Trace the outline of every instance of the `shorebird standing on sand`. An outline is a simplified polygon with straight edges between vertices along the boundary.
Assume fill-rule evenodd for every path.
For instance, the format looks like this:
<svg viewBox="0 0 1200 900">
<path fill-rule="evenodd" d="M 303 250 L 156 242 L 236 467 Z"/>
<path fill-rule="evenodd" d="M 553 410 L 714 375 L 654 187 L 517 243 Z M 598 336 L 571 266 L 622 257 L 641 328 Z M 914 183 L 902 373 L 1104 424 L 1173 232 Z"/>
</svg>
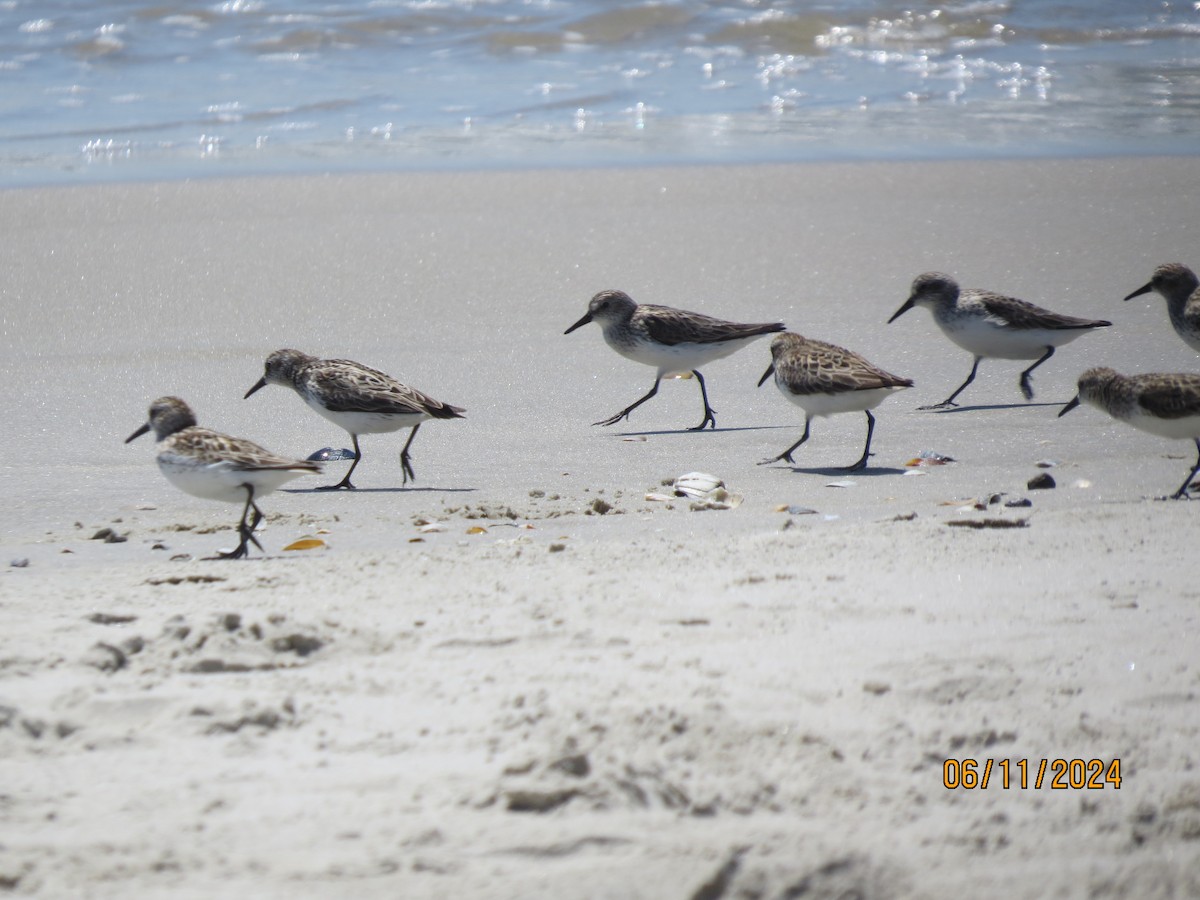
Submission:
<svg viewBox="0 0 1200 900">
<path fill-rule="evenodd" d="M 623 357 L 657 368 L 655 383 L 647 394 L 620 412 L 593 424 L 607 426 L 627 417 L 634 409 L 655 396 L 663 376 L 690 373 L 698 380 L 704 406 L 704 418 L 699 425 L 688 430 L 703 430 L 707 425 L 716 426 L 714 410 L 709 405 L 705 382 L 698 368 L 712 361 L 726 357 L 760 336 L 785 330 L 784 323 L 740 324 L 719 319 L 703 314 L 656 305 L 636 304 L 624 291 L 606 290 L 598 293 L 591 299 L 587 313 L 563 333 L 568 334 L 593 320 L 601 326 L 605 342 Z"/>
<path fill-rule="evenodd" d="M 251 542 L 262 551 L 262 547 L 253 533 L 263 516 L 255 498 L 271 493 L 292 479 L 304 474 L 320 474 L 321 468 L 316 463 L 279 456 L 248 440 L 232 437 L 198 426 L 194 413 L 182 399 L 167 396 L 157 399 L 150 405 L 148 421 L 126 439 L 126 444 L 153 429 L 159 447 L 157 463 L 164 476 L 176 487 L 196 497 L 229 502 L 245 502 L 237 529 L 241 543 L 230 553 L 219 554 L 217 558 L 237 559 L 246 556 Z M 253 521 L 246 522 L 251 508 L 254 512 Z"/>
<path fill-rule="evenodd" d="M 800 439 L 780 455 L 761 461 L 760 466 L 783 460 L 793 464 L 792 452 L 809 439 L 811 418 L 846 412 L 865 412 L 868 422 L 867 438 L 862 457 L 847 469 L 854 472 L 867 466 L 875 420 L 870 411 L 894 392 L 913 386 L 911 379 L 895 376 L 875 366 L 858 354 L 835 345 L 788 332 L 775 337 L 770 346 L 772 361 L 758 383 L 759 387 L 773 374 L 777 388 L 785 397 L 805 411 L 804 433 Z"/>
<path fill-rule="evenodd" d="M 1198 461 L 1172 499 L 1188 499 L 1188 488 L 1200 468 L 1200 375 L 1191 373 L 1122 375 L 1110 368 L 1093 368 L 1083 372 L 1078 381 L 1078 393 L 1059 413 L 1059 418 L 1085 402 L 1106 412 L 1112 417 L 1125 422 L 1140 430 L 1162 437 L 1177 439 L 1192 439 L 1197 446 Z"/>
<path fill-rule="evenodd" d="M 1200 351 L 1200 281 L 1190 268 L 1177 263 L 1168 263 L 1157 267 L 1150 282 L 1123 298 L 1127 301 L 1152 291 L 1159 293 L 1166 301 L 1170 320 L 1177 334 L 1193 349 Z"/>
<path fill-rule="evenodd" d="M 929 307 L 937 324 L 950 340 L 974 355 L 974 363 L 966 380 L 944 401 L 920 409 L 939 409 L 958 405 L 953 401 L 975 378 L 980 361 L 985 358 L 1037 360 L 1020 374 L 1019 386 L 1026 400 L 1033 399 L 1030 373 L 1054 354 L 1055 349 L 1096 328 L 1110 326 L 1112 322 L 1086 319 L 1055 313 L 1019 299 L 983 290 L 973 289 L 961 290 L 953 278 L 939 272 L 927 272 L 914 279 L 909 298 L 888 320 L 889 324 L 916 305 Z"/>
<path fill-rule="evenodd" d="M 412 430 L 401 452 L 402 485 L 415 478 L 408 451 L 422 421 L 432 418 L 442 419 L 461 418 L 465 410 L 436 400 L 397 381 L 384 373 L 353 361 L 341 359 L 322 359 L 291 349 L 281 349 L 270 354 L 265 363 L 265 374 L 243 397 L 249 397 L 267 384 L 282 385 L 294 389 L 314 411 L 348 432 L 352 439 L 356 459 L 338 484 L 323 486 L 319 490 L 355 489 L 350 478 L 362 457 L 358 440 L 359 434 L 388 433 L 410 426 Z"/>
</svg>

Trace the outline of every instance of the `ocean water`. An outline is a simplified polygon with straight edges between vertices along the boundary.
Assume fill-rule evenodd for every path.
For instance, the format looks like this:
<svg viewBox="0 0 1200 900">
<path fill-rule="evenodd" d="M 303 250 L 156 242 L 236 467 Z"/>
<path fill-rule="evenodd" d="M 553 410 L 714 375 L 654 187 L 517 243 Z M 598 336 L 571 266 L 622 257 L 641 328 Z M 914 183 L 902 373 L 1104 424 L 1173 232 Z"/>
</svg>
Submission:
<svg viewBox="0 0 1200 900">
<path fill-rule="evenodd" d="M 895 5 L 884 0 L 605 3 L 594 0 L 225 0 L 0 0 L 0 186 L 270 172 L 966 157 L 1197 153 L 1200 149 L 1200 3 L 1153 0 L 973 0 Z"/>
</svg>

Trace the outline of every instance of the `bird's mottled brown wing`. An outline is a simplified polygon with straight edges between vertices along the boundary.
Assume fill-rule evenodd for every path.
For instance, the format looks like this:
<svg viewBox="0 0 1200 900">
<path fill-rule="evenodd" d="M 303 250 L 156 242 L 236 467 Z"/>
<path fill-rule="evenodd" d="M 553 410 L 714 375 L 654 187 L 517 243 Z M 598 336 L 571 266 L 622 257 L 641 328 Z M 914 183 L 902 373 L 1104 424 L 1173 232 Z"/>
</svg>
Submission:
<svg viewBox="0 0 1200 900">
<path fill-rule="evenodd" d="M 702 314 L 660 306 L 640 305 L 635 315 L 642 322 L 651 338 L 664 345 L 674 345 L 682 343 L 718 343 L 724 341 L 750 337 L 783 331 L 786 327 L 781 323 L 742 324 L 718 319 Z"/>
<path fill-rule="evenodd" d="M 233 437 L 198 426 L 184 429 L 174 434 L 171 439 L 171 449 L 182 451 L 205 461 L 226 462 L 244 471 L 287 469 L 304 471 L 321 472 L 320 466 L 313 462 L 280 456 L 247 439 Z"/>
<path fill-rule="evenodd" d="M 1138 394 L 1138 404 L 1148 412 L 1161 419 L 1175 419 L 1200 414 L 1200 376 L 1178 374 L 1165 383 L 1160 381 L 1153 385 L 1142 388 Z"/>
<path fill-rule="evenodd" d="M 788 384 L 807 385 L 806 393 L 836 393 L 892 387 L 910 387 L 914 383 L 909 379 L 896 376 L 876 366 L 857 354 L 838 346 L 808 339 L 804 352 L 790 354 L 785 361 L 776 365 L 783 369 Z"/>
<path fill-rule="evenodd" d="M 335 412 L 358 412 L 396 414 L 413 414 L 424 413 L 437 418 L 457 417 L 462 410 L 436 400 L 415 389 L 401 383 L 385 373 L 349 360 L 323 360 L 308 372 L 309 381 L 319 389 L 329 410 Z"/>
<path fill-rule="evenodd" d="M 984 306 L 990 315 L 1002 320 L 1015 328 L 1022 329 L 1047 329 L 1054 330 L 1091 328 L 1108 326 L 1112 323 L 1104 320 L 1091 320 L 1052 312 L 1020 299 L 982 291 L 976 293 L 976 297 Z"/>
</svg>

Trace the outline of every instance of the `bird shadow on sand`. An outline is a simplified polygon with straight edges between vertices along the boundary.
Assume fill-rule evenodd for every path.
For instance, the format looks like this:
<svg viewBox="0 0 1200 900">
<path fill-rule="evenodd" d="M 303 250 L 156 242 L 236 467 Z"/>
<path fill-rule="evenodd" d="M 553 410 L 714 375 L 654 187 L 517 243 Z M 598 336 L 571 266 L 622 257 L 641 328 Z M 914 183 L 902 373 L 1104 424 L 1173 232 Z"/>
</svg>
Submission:
<svg viewBox="0 0 1200 900">
<path fill-rule="evenodd" d="M 279 493 L 328 495 L 347 494 L 394 493 L 468 493 L 479 491 L 475 487 L 453 488 L 423 487 L 397 487 L 363 488 L 359 487 L 349 490 L 341 489 L 335 490 L 318 487 L 303 489 L 299 488 L 287 489 L 280 489 Z"/>
<path fill-rule="evenodd" d="M 959 413 L 977 411 L 988 411 L 1033 408 L 1062 408 L 1068 401 L 1064 400 L 1060 402 L 1032 402 L 1001 404 L 975 405 L 933 409 L 924 409 L 918 408 L 918 411 L 931 412 L 936 414 Z"/>
<path fill-rule="evenodd" d="M 795 428 L 795 425 L 778 425 L 776 426 L 757 426 L 721 427 L 714 429 L 706 429 L 702 432 L 693 430 L 688 428 L 647 431 L 630 431 L 606 432 L 614 437 L 641 437 L 679 435 L 708 433 L 712 434 L 760 431 L 787 428 Z"/>
<path fill-rule="evenodd" d="M 844 467 L 804 467 L 784 464 L 778 468 L 788 469 L 791 473 L 817 475 L 825 477 L 842 477 L 846 478 L 873 477 L 891 475 L 903 475 L 908 469 L 882 466 L 870 466 L 864 469 L 851 471 Z"/>
</svg>

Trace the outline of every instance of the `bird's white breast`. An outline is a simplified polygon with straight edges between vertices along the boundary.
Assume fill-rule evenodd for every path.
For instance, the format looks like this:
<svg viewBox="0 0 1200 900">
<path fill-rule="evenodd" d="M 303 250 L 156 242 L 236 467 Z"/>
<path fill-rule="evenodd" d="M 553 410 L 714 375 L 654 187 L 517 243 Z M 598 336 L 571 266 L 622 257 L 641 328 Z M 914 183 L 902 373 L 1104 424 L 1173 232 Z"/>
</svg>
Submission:
<svg viewBox="0 0 1200 900">
<path fill-rule="evenodd" d="M 835 393 L 818 393 L 800 394 L 794 393 L 785 386 L 777 381 L 777 386 L 782 394 L 793 403 L 803 409 L 807 415 L 817 417 L 833 415 L 838 413 L 867 411 L 873 409 L 889 396 L 902 388 L 896 387 L 879 388 Z"/>
<path fill-rule="evenodd" d="M 402 428 L 416 426 L 430 416 L 422 412 L 416 412 L 409 414 L 400 414 L 354 411 L 332 411 L 321 405 L 319 401 L 311 397 L 305 397 L 312 409 L 331 422 L 353 435 L 394 432 Z"/>
<path fill-rule="evenodd" d="M 298 470 L 274 469 L 246 471 L 235 468 L 231 463 L 224 461 L 205 462 L 191 457 L 165 451 L 158 455 L 157 462 L 161 471 L 172 485 L 190 495 L 205 499 L 229 502 L 245 502 L 247 495 L 245 485 L 253 485 L 256 497 L 273 492 L 287 482 L 305 473 Z"/>
</svg>

